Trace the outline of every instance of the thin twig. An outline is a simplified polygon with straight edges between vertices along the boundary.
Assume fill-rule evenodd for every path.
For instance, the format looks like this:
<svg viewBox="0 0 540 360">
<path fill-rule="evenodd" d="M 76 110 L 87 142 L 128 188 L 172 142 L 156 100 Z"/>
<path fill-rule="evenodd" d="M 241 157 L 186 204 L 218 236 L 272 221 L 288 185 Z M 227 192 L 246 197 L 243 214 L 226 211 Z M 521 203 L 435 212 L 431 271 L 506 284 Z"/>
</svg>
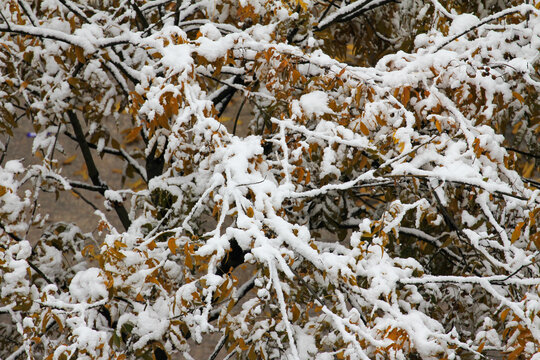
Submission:
<svg viewBox="0 0 540 360">
<path fill-rule="evenodd" d="M 74 189 L 71 190 L 78 196 L 86 203 L 91 206 L 94 210 L 98 210 L 98 208 L 91 202 L 78 191 Z"/>
<path fill-rule="evenodd" d="M 510 151 L 518 153 L 524 155 L 528 157 L 537 158 L 535 159 L 540 159 L 540 155 L 530 153 L 530 152 L 523 151 L 512 147 L 505 147 L 505 149 Z"/>
<path fill-rule="evenodd" d="M 244 96 L 243 100 L 238 110 L 236 115 L 232 134 L 235 135 L 236 135 L 237 126 L 241 112 L 245 103 L 247 99 L 247 95 L 245 96 Z"/>
</svg>

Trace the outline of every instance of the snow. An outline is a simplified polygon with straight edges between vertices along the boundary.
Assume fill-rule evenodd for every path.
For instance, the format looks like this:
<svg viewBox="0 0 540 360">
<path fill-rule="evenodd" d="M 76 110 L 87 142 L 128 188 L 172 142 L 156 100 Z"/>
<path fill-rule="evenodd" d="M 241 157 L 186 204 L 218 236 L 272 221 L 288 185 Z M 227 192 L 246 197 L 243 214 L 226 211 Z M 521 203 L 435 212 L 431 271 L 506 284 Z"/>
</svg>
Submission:
<svg viewBox="0 0 540 360">
<path fill-rule="evenodd" d="M 110 189 L 105 191 L 104 195 L 107 200 L 113 202 L 121 203 L 123 202 L 123 198 L 121 193 L 117 191 L 111 190 Z"/>
<path fill-rule="evenodd" d="M 107 332 L 103 331 L 98 331 L 83 325 L 76 327 L 72 330 L 75 337 L 76 335 L 76 341 L 81 349 L 88 349 L 92 353 L 97 354 L 94 349 L 98 348 L 99 345 L 107 342 L 110 336 Z"/>
<path fill-rule="evenodd" d="M 530 117 L 531 92 L 538 84 L 534 71 L 540 45 L 539 12 L 527 3 L 484 17 L 491 10 L 478 8 L 478 16 L 449 11 L 436 0 L 429 4 L 404 2 L 396 8 L 405 15 L 393 19 L 398 34 L 388 41 L 399 47 L 401 39 L 408 38 L 407 21 L 421 22 L 424 16 L 451 21 L 448 34 L 434 26 L 415 37 L 413 51 L 388 53 L 373 68 L 354 67 L 326 54 L 318 30 L 338 19 L 380 4 L 385 0 L 344 2 L 330 8 L 321 19 L 302 15 L 279 1 L 247 0 L 259 17 L 252 26 L 248 21 L 222 24 L 237 15 L 234 3 L 223 6 L 220 14 L 213 2 L 182 3 L 175 26 L 175 15 L 162 0 L 154 0 L 141 6 L 149 21 L 164 11 L 163 22 L 144 31 L 130 28 L 137 13 L 131 9 L 120 22 L 97 9 L 88 21 L 65 22 L 54 0 L 41 3 L 50 16 L 37 27 L 13 24 L 13 30 L 47 38 L 28 47 L 37 49 L 32 65 L 40 74 L 38 83 L 18 91 L 36 113 L 33 152 L 42 149 L 48 158 L 40 165 L 26 166 L 19 160 L 8 160 L 0 170 L 2 231 L 1 296 L 32 298 L 32 319 L 9 303 L 0 309 L 26 337 L 34 325 L 42 328 L 40 313 L 54 314 L 68 332 L 46 339 L 55 351 L 109 357 L 111 336 L 125 325 L 133 326 L 131 338 L 122 350 L 129 354 L 159 342 L 169 352 L 190 350 L 181 335 L 188 331 L 195 343 L 205 341 L 206 334 L 222 332 L 256 346 L 260 340 L 290 359 L 334 359 L 336 343 L 351 358 L 368 359 L 383 355 L 395 360 L 407 358 L 407 345 L 399 351 L 389 332 L 400 329 L 408 345 L 423 358 L 456 357 L 459 351 L 472 351 L 483 340 L 496 347 L 512 345 L 495 330 L 512 325 L 499 323 L 498 309 L 512 308 L 513 322 L 531 333 L 526 356 L 532 355 L 539 340 L 536 250 L 530 240 L 540 192 L 524 186 L 519 174 L 509 169 L 504 139 L 490 126 L 507 112 L 517 121 Z M 73 75 L 56 62 L 75 45 L 81 47 L 87 60 L 77 77 L 103 93 L 87 101 L 97 110 L 96 119 L 116 115 L 120 129 L 125 121 L 114 109 L 120 98 L 128 101 L 131 125 L 141 126 L 145 139 L 121 154 L 147 183 L 144 159 L 155 146 L 165 154 L 165 172 L 149 181 L 147 189 L 137 192 L 124 188 L 104 191 L 107 202 L 126 203 L 132 224 L 126 233 L 114 228 L 114 213 L 95 212 L 105 226 L 79 240 L 79 228 L 60 230 L 57 237 L 74 249 L 40 244 L 33 253 L 29 240 L 19 241 L 5 231 L 25 238 L 29 226 L 41 219 L 43 208 L 32 206 L 42 190 L 66 190 L 77 184 L 54 167 L 53 150 L 62 151 L 54 134 L 64 131 L 51 121 L 80 100 L 65 77 Z M 434 316 L 435 307 L 449 298 L 449 288 L 469 294 L 476 288 L 488 299 L 484 305 L 458 298 L 480 317 L 493 319 L 466 331 L 451 330 L 445 313 Z M 249 104 L 250 136 L 237 136 L 216 115 L 214 101 L 230 87 Z M 245 251 L 244 259 L 254 270 L 255 297 L 244 301 L 251 284 L 218 273 L 219 265 L 228 260 L 233 240 Z M 284 87 L 274 75 L 283 59 L 310 81 L 304 86 Z M 431 250 L 449 261 L 473 256 L 474 264 L 455 265 L 453 274 L 443 276 L 430 273 L 437 261 Z M 280 43 L 293 19 L 311 24 L 290 43 Z M 97 134 L 105 124 L 89 116 L 85 125 L 89 135 Z M 222 286 L 230 290 L 239 310 L 227 311 L 231 297 L 217 298 Z M 163 99 L 172 96 L 182 102 L 177 114 L 171 114 Z M 352 226 L 348 240 L 337 242 L 334 228 Z M 95 262 L 79 253 L 86 242 L 94 244 Z M 105 303 L 117 325 L 113 331 L 100 310 Z M 56 284 L 47 285 L 30 266 L 28 259 Z M 66 272 L 64 255 L 73 249 L 76 263 Z M 107 152 L 105 136 L 96 141 L 98 153 Z M 293 321 L 292 305 L 300 307 L 302 321 Z M 518 224 L 523 224 L 518 242 L 510 239 Z M 308 9 L 321 7 L 317 2 L 303 0 Z M 260 128 L 261 117 L 270 122 L 263 133 Z M 237 75 L 246 83 L 232 84 Z M 403 101 L 404 91 L 409 91 L 408 104 Z M 318 309 L 301 307 L 306 301 Z M 213 70 L 222 64 L 220 76 Z M 411 245 L 416 257 L 406 252 Z M 509 284 L 516 295 L 508 296 Z M 526 21 L 516 11 L 527 13 Z M 387 16 L 372 10 L 373 16 Z"/>
<path fill-rule="evenodd" d="M 89 269 L 77 272 L 71 281 L 69 287 L 69 291 L 74 300 L 80 302 L 91 302 L 105 298 L 108 298 L 108 291 L 105 284 L 105 280 L 100 269 L 96 268 L 89 268 Z"/>
<path fill-rule="evenodd" d="M 305 113 L 309 116 L 314 115 L 323 115 L 326 113 L 332 113 L 332 110 L 328 106 L 329 99 L 328 94 L 322 91 L 313 91 L 313 92 L 300 96 L 300 105 Z"/>
<path fill-rule="evenodd" d="M 480 22 L 478 18 L 472 14 L 462 14 L 455 17 L 452 22 L 449 29 L 449 35 L 457 35 L 469 30 L 470 29 L 475 26 Z"/>
<path fill-rule="evenodd" d="M 4 167 L 4 170 L 13 174 L 20 173 L 24 172 L 24 168 L 22 164 L 19 160 L 10 160 L 8 161 L 7 161 Z M 7 184 L 3 183 L 4 186 Z"/>
<path fill-rule="evenodd" d="M 208 24 L 205 24 L 199 28 L 199 32 L 204 36 L 209 39 L 209 40 L 216 41 L 221 38 L 221 32 L 217 29 L 215 25 L 211 23 L 206 23 Z"/>
<path fill-rule="evenodd" d="M 165 66 L 174 69 L 174 73 L 180 73 L 189 70 L 193 64 L 193 59 L 191 56 L 192 50 L 190 46 L 186 44 L 182 44 L 178 45 L 171 45 L 167 47 L 163 51 L 163 57 L 160 62 Z"/>
</svg>

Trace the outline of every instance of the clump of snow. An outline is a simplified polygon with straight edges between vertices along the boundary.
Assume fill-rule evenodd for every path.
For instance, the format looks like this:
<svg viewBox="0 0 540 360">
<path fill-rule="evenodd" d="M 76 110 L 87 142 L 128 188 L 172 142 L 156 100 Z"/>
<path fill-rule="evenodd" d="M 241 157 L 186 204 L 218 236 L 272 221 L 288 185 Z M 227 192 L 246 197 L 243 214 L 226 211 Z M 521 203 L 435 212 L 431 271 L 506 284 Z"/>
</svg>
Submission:
<svg viewBox="0 0 540 360">
<path fill-rule="evenodd" d="M 199 32 L 200 30 L 201 34 L 211 40 L 215 41 L 221 38 L 221 34 L 219 30 L 216 28 L 214 24 L 208 23 L 200 27 Z"/>
<path fill-rule="evenodd" d="M 185 44 L 178 45 L 170 45 L 165 48 L 162 53 L 163 57 L 161 61 L 164 66 L 174 69 L 174 73 L 180 73 L 184 71 L 189 69 L 193 63 L 193 59 L 191 56 L 192 51 L 190 46 Z"/>
<path fill-rule="evenodd" d="M 479 18 L 472 14 L 463 14 L 458 16 L 453 20 L 451 25 L 449 29 L 449 35 L 457 35 L 462 33 L 477 25 L 479 22 Z"/>
<path fill-rule="evenodd" d="M 119 192 L 111 190 L 106 190 L 104 195 L 107 200 L 114 202 L 120 202 L 120 204 L 123 200 L 122 196 Z"/>
<path fill-rule="evenodd" d="M 540 50 L 540 21 L 539 23 L 535 25 L 532 32 L 534 32 L 533 33 L 531 37 L 531 46 L 533 49 L 537 49 Z"/>
<path fill-rule="evenodd" d="M 300 105 L 305 113 L 310 116 L 314 114 L 317 115 L 322 115 L 326 113 L 334 113 L 328 106 L 328 94 L 322 91 L 313 91 L 313 92 L 300 96 Z"/>
<path fill-rule="evenodd" d="M 30 256 L 32 252 L 32 248 L 30 244 L 27 240 L 23 240 L 11 247 L 11 249 L 16 255 L 16 259 L 19 260 L 25 259 L 29 257 Z"/>
<path fill-rule="evenodd" d="M 104 343 L 108 340 L 108 336 L 107 332 L 103 331 L 98 331 L 93 329 L 86 326 L 80 326 L 73 329 L 73 333 L 76 337 L 76 341 L 80 348 L 86 349 L 92 353 L 95 353 L 94 349 L 98 347 L 99 345 Z"/>
<path fill-rule="evenodd" d="M 73 278 L 69 286 L 70 293 L 75 300 L 81 302 L 89 302 L 108 297 L 108 292 L 105 283 L 105 279 L 102 275 L 100 269 L 96 268 L 91 268 L 84 271 L 78 272 Z"/>
<path fill-rule="evenodd" d="M 24 168 L 20 161 L 16 160 L 9 160 L 11 161 L 7 161 L 4 167 L 5 170 L 12 173 L 20 173 L 24 171 Z"/>
</svg>

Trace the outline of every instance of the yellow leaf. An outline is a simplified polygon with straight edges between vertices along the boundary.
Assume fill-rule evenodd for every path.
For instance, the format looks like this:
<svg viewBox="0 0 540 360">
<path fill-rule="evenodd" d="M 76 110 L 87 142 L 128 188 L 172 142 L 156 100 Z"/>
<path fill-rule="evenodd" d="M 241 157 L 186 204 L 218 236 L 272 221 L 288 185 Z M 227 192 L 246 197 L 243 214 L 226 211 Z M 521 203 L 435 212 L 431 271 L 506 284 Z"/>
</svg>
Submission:
<svg viewBox="0 0 540 360">
<path fill-rule="evenodd" d="M 173 255 L 176 255 L 176 252 L 178 247 L 176 243 L 176 239 L 174 238 L 170 238 L 168 241 L 168 247 Z"/>
<path fill-rule="evenodd" d="M 122 242 L 118 240 L 115 240 L 114 243 L 115 248 L 119 249 L 122 248 L 127 247 L 127 245 Z"/>
<path fill-rule="evenodd" d="M 307 9 L 307 4 L 302 0 L 297 0 L 297 4 L 301 6 L 304 11 L 308 10 Z"/>
<path fill-rule="evenodd" d="M 188 268 L 192 268 L 193 264 L 192 258 L 190 253 L 188 252 L 186 252 L 185 255 L 185 264 Z"/>
<path fill-rule="evenodd" d="M 254 211 L 252 207 L 249 207 L 246 212 L 247 216 L 251 218 L 254 216 Z"/>
<path fill-rule="evenodd" d="M 436 119 L 435 121 L 435 125 L 437 129 L 441 134 L 442 132 L 442 127 L 439 121 L 439 120 Z"/>
<path fill-rule="evenodd" d="M 515 135 L 519 130 L 521 128 L 522 122 L 520 121 L 518 122 L 513 126 L 512 133 L 513 134 Z"/>
<path fill-rule="evenodd" d="M 524 104 L 525 101 L 521 94 L 518 93 L 514 91 L 512 93 L 516 99 L 517 98 L 519 100 L 521 104 Z"/>
<path fill-rule="evenodd" d="M 146 188 L 146 181 L 145 183 L 143 179 L 138 179 L 138 180 L 131 184 L 129 184 L 129 187 L 134 191 L 136 191 L 141 190 Z M 118 173 L 117 171 L 114 171 L 118 169 L 114 169 L 111 171 Z M 120 171 L 119 173 L 121 174 L 122 172 Z"/>
<path fill-rule="evenodd" d="M 64 160 L 62 164 L 64 165 L 68 165 L 72 163 L 75 159 L 77 155 L 75 155 L 77 154 L 73 155 L 65 160 Z"/>
</svg>

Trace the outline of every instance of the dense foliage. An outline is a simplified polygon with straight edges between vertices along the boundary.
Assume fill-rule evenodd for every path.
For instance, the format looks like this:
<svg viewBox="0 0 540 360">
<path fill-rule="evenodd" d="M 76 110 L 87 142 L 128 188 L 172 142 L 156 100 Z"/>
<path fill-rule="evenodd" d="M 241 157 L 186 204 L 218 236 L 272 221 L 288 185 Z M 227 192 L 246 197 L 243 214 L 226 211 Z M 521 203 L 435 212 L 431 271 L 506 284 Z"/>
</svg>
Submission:
<svg viewBox="0 0 540 360">
<path fill-rule="evenodd" d="M 535 179 L 540 153 L 540 1 L 505 0 L 463 1 L 385 0 L 331 1 L 297 0 L 80 0 L 0 0 L 0 329 L 0 357 L 7 359 L 192 359 L 199 343 L 212 355 L 254 359 L 471 359 L 497 353 L 512 359 L 540 359 L 540 184 Z M 73 193 L 69 206 L 95 219 L 95 232 L 84 233 L 76 223 L 50 221 L 40 203 L 44 192 Z M 31 123 L 34 130 L 33 162 L 10 158 L 14 128 Z M 99 166 L 98 157 L 116 157 L 122 161 L 122 188 L 112 188 L 104 180 L 112 170 Z M 79 179 L 62 170 L 73 158 L 73 143 L 85 165 Z M 91 202 L 98 193 L 107 210 Z"/>
</svg>

